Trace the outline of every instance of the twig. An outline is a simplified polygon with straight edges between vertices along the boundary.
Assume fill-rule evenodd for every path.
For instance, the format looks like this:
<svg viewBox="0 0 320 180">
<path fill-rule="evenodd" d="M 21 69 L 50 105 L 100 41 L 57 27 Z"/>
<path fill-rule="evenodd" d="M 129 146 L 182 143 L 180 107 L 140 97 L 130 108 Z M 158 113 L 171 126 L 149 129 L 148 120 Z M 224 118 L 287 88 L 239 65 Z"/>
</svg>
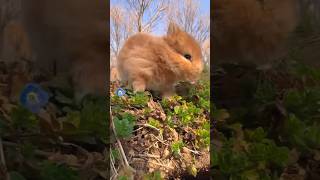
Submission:
<svg viewBox="0 0 320 180">
<path fill-rule="evenodd" d="M 184 149 L 198 155 L 201 155 L 201 152 L 194 150 L 192 150 L 186 147 L 183 147 Z"/>
<path fill-rule="evenodd" d="M 152 162 L 154 161 L 149 161 L 149 163 L 150 163 L 164 167 L 168 169 L 174 170 L 174 168 L 160 163 Z"/>
<path fill-rule="evenodd" d="M 1 108 L 0 107 L 0 111 L 3 115 L 5 120 L 11 119 L 10 118 L 10 116 Z"/>
<path fill-rule="evenodd" d="M 149 151 L 151 149 L 149 148 L 155 147 L 156 144 L 158 144 L 158 142 L 156 142 L 154 143 L 145 149 Z M 155 148 L 158 149 L 158 147 Z"/>
<path fill-rule="evenodd" d="M 160 156 L 159 155 L 145 154 L 138 154 L 135 156 L 142 157 L 155 158 L 160 158 Z"/>
<path fill-rule="evenodd" d="M 118 174 L 117 169 L 116 169 L 114 164 L 115 164 L 113 155 L 112 154 L 111 152 L 110 154 L 110 163 L 112 168 L 110 169 L 115 173 L 112 173 L 112 177 L 110 177 L 110 179 L 113 179 L 113 177 L 117 177 Z"/>
<path fill-rule="evenodd" d="M 9 179 L 9 175 L 7 169 L 5 159 L 3 148 L 2 138 L 0 136 L 0 154 L 1 164 L 3 165 L 5 173 L 5 179 Z"/>
<path fill-rule="evenodd" d="M 143 126 L 151 128 L 157 130 L 159 132 L 161 131 L 157 128 L 149 124 L 135 124 L 138 126 Z"/>
<path fill-rule="evenodd" d="M 136 132 L 144 128 L 142 127 L 139 128 L 133 131 L 134 132 Z"/>
<path fill-rule="evenodd" d="M 115 134 L 115 138 L 119 147 L 120 151 L 121 155 L 122 153 L 123 159 L 124 161 L 126 166 L 129 166 L 128 159 L 127 161 L 126 155 L 123 149 L 120 141 L 118 137 L 117 136 L 113 120 L 112 115 L 111 106 L 110 109 L 110 116 L 112 117 L 110 117 L 112 129 L 113 129 L 113 133 Z"/>
<path fill-rule="evenodd" d="M 78 149 L 80 149 L 78 150 L 84 154 L 84 155 L 88 156 L 88 154 L 89 154 L 87 150 L 78 145 L 72 143 L 62 142 L 64 143 L 59 143 L 60 145 L 67 146 L 72 146 Z"/>
<path fill-rule="evenodd" d="M 162 143 L 162 144 L 166 145 L 170 145 L 164 142 L 164 141 L 160 139 L 156 136 L 152 134 L 149 134 L 152 136 Z"/>
</svg>

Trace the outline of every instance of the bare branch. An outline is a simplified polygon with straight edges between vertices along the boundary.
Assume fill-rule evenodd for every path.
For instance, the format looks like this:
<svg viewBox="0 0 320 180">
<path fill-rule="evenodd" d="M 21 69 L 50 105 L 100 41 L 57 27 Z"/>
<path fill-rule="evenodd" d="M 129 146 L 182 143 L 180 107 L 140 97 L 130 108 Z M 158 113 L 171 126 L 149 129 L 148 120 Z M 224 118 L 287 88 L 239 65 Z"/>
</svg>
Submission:
<svg viewBox="0 0 320 180">
<path fill-rule="evenodd" d="M 164 13 L 167 8 L 168 5 L 167 0 L 127 0 L 129 10 L 134 12 L 136 21 L 135 25 L 136 27 L 137 32 L 151 32 L 158 22 L 162 20 L 164 16 Z"/>
</svg>

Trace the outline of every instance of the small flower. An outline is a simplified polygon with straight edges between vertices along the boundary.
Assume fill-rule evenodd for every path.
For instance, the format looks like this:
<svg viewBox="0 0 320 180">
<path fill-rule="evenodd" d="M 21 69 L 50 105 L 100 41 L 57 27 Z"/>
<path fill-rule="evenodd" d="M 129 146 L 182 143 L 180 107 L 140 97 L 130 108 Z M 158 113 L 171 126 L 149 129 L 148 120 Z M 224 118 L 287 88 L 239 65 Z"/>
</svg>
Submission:
<svg viewBox="0 0 320 180">
<path fill-rule="evenodd" d="M 42 107 L 46 105 L 48 101 L 49 97 L 48 93 L 43 90 L 38 84 L 30 83 L 26 85 L 22 92 L 20 96 L 20 101 L 23 106 L 29 110 L 34 113 L 38 113 Z"/>
<path fill-rule="evenodd" d="M 126 91 L 121 88 L 118 88 L 116 91 L 117 96 L 119 96 L 120 97 L 125 95 Z"/>
</svg>

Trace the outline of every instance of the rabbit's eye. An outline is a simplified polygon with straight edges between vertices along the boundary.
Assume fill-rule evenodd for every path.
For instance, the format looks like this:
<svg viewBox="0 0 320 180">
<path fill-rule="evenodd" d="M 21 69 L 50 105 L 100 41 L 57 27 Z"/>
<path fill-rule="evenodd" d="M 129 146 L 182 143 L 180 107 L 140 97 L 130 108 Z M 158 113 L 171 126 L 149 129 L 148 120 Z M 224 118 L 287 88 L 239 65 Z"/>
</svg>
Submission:
<svg viewBox="0 0 320 180">
<path fill-rule="evenodd" d="M 191 55 L 189 54 L 185 54 L 184 57 L 189 60 L 191 60 Z"/>
</svg>

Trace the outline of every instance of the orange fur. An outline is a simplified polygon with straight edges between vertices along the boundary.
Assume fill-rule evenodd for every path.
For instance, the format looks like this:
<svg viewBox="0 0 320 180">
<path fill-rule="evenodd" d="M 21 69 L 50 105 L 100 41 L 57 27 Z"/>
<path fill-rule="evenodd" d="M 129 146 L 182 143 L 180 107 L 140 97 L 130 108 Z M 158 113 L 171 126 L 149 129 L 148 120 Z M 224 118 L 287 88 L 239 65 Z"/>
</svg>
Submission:
<svg viewBox="0 0 320 180">
<path fill-rule="evenodd" d="M 286 41 L 290 34 L 295 28 L 298 22 L 298 4 L 296 0 L 214 0 L 213 18 L 213 24 L 214 31 L 213 36 L 215 45 L 214 46 L 214 52 L 215 60 L 229 60 L 231 59 L 236 61 L 243 60 L 249 60 L 255 62 L 265 61 L 271 58 L 281 51 Z"/>
<path fill-rule="evenodd" d="M 107 81 L 107 43 L 107 22 L 106 1 L 78 0 L 28 0 L 26 1 L 21 1 L 21 15 L 19 20 L 28 37 L 32 51 L 32 56 L 35 62 L 36 70 L 39 71 L 49 77 L 61 74 L 69 74 L 73 80 L 74 88 L 78 94 L 83 95 L 87 93 L 91 93 L 103 95 L 107 93 L 106 85 Z"/>
<path fill-rule="evenodd" d="M 16 21 L 10 21 L 5 27 L 3 33 L 3 39 L 1 53 L 3 60 L 7 62 L 10 61 L 17 61 L 21 58 L 29 60 L 33 59 L 31 58 L 32 54 L 29 39 L 25 29 L 24 28 L 20 22 Z"/>
<path fill-rule="evenodd" d="M 202 72 L 203 66 L 201 51 L 199 44 L 188 34 L 180 29 L 177 25 L 170 22 L 167 35 L 162 37 L 157 37 L 144 33 L 139 33 L 129 38 L 120 51 L 117 61 L 117 66 L 119 75 L 122 81 L 128 81 L 133 87 L 134 91 L 143 91 L 146 89 L 160 91 L 163 96 L 169 96 L 173 94 L 174 90 L 173 85 L 179 81 L 197 81 L 201 72 Z M 191 55 L 191 61 L 185 58 L 183 54 L 187 54 Z"/>
<path fill-rule="evenodd" d="M 115 67 L 111 67 L 110 74 L 110 81 L 115 81 L 120 80 L 118 74 L 117 68 Z"/>
</svg>

